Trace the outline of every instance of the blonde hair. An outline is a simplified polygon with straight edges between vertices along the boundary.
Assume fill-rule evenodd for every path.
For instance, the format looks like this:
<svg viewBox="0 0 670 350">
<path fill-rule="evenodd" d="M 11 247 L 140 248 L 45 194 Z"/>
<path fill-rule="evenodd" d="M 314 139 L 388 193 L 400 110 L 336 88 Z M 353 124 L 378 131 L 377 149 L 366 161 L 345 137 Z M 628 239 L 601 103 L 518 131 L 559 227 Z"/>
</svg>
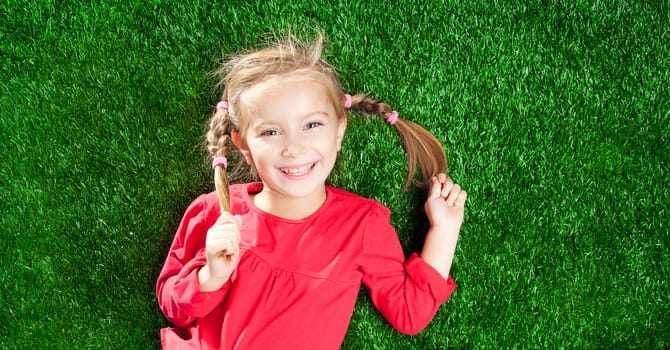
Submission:
<svg viewBox="0 0 670 350">
<path fill-rule="evenodd" d="M 313 43 L 306 44 L 289 35 L 287 39 L 269 47 L 234 57 L 222 66 L 216 73 L 224 78 L 216 85 L 224 89 L 220 100 L 228 103 L 228 108 L 217 109 L 210 118 L 208 131 L 206 135 L 207 149 L 212 157 L 232 156 L 237 158 L 237 166 L 232 176 L 236 178 L 242 178 L 240 171 L 253 174 L 253 169 L 249 169 L 241 158 L 232 142 L 233 132 L 243 138 L 250 114 L 244 94 L 260 84 L 271 83 L 280 83 L 287 80 L 312 80 L 323 84 L 327 91 L 339 118 L 346 118 L 342 88 L 334 68 L 322 58 L 323 44 L 323 36 L 319 34 Z M 408 171 L 403 190 L 408 187 L 414 177 L 418 165 L 423 180 L 414 183 L 419 187 L 427 187 L 431 177 L 447 170 L 447 159 L 441 144 L 432 134 L 419 125 L 399 117 L 394 125 L 403 141 L 404 147 L 408 157 Z M 367 116 L 377 116 L 386 120 L 391 114 L 392 109 L 387 103 L 363 94 L 357 94 L 352 97 L 351 110 Z M 216 166 L 214 180 L 222 211 L 230 211 L 229 194 L 229 176 L 224 168 Z"/>
</svg>

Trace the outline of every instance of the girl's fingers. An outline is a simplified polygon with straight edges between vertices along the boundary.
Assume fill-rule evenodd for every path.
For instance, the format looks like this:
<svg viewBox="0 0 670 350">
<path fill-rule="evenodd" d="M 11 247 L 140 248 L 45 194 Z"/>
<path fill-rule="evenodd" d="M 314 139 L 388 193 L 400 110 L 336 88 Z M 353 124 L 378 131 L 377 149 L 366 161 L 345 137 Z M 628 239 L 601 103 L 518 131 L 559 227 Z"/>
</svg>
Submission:
<svg viewBox="0 0 670 350">
<path fill-rule="evenodd" d="M 441 195 L 442 197 L 446 199 L 449 195 L 453 189 L 455 185 L 453 181 L 449 178 L 446 178 L 442 186 Z"/>
<path fill-rule="evenodd" d="M 229 256 L 238 253 L 239 249 L 239 241 L 234 237 L 227 237 L 225 238 L 219 238 L 214 240 L 210 242 L 213 250 L 217 252 L 216 254 L 218 257 Z"/>
<path fill-rule="evenodd" d="M 454 205 L 454 202 L 455 204 L 457 198 L 461 191 L 461 187 L 457 184 L 453 184 L 450 189 L 450 190 L 445 197 L 445 201 L 446 201 L 448 205 Z"/>
<path fill-rule="evenodd" d="M 212 239 L 230 239 L 239 242 L 240 238 L 239 230 L 238 229 L 237 224 L 233 223 L 227 224 L 219 224 L 212 232 Z"/>
<path fill-rule="evenodd" d="M 224 249 L 223 249 L 226 253 L 226 255 L 231 255 L 235 253 L 239 250 L 239 244 L 233 239 L 227 239 L 229 240 L 225 241 L 223 245 Z"/>
<path fill-rule="evenodd" d="M 224 211 L 226 212 L 222 212 L 218 219 L 217 218 L 216 224 L 228 224 L 237 223 L 237 221 L 236 216 L 233 216 L 230 212 Z"/>
<path fill-rule="evenodd" d="M 441 190 L 442 186 L 437 176 L 435 176 L 431 178 L 431 183 L 430 188 L 428 194 L 428 199 L 435 199 L 441 196 Z"/>
<path fill-rule="evenodd" d="M 460 205 L 460 206 L 464 205 L 467 198 L 467 193 L 461 188 L 459 184 L 454 183 L 452 179 L 448 178 L 443 172 L 431 178 L 431 185 L 428 194 L 428 199 L 435 199 L 439 197 L 443 199 L 448 206 Z"/>
<path fill-rule="evenodd" d="M 238 223 L 239 219 L 231 217 L 233 221 L 232 223 L 220 223 L 213 226 L 208 232 L 206 245 L 215 250 L 222 251 L 229 250 L 231 246 L 235 248 L 234 251 L 238 249 L 241 239 Z"/>
<path fill-rule="evenodd" d="M 462 190 L 459 194 L 456 200 L 455 205 L 459 206 L 463 206 L 465 203 L 467 199 L 467 195 L 466 191 Z"/>
</svg>

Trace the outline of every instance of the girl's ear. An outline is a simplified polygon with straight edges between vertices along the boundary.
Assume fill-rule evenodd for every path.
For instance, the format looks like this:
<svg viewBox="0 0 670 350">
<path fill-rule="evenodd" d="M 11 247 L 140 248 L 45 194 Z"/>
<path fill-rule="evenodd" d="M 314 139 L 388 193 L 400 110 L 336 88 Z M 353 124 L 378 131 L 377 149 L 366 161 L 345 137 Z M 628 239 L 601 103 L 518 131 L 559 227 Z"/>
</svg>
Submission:
<svg viewBox="0 0 670 350">
<path fill-rule="evenodd" d="M 338 124 L 337 137 L 336 142 L 337 140 L 337 148 L 338 152 L 341 149 L 342 143 L 343 138 L 346 130 L 347 124 L 347 116 L 339 118 Z"/>
<path fill-rule="evenodd" d="M 231 133 L 231 138 L 235 146 L 238 148 L 245 159 L 247 164 L 252 165 L 253 165 L 253 163 L 250 152 L 246 143 L 240 136 L 239 131 L 235 130 L 234 129 Z"/>
</svg>

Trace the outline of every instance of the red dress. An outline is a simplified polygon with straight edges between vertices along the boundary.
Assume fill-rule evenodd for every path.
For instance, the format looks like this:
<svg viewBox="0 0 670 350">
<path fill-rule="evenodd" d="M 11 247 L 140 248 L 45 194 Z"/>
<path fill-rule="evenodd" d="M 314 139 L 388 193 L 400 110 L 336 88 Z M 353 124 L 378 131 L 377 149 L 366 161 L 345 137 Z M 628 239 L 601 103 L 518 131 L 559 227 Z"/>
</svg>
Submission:
<svg viewBox="0 0 670 350">
<path fill-rule="evenodd" d="M 182 220 L 157 283 L 157 296 L 161 310 L 175 327 L 161 330 L 162 347 L 172 349 L 338 349 L 344 339 L 362 281 L 368 290 L 373 303 L 393 327 L 404 333 L 417 334 L 430 322 L 440 305 L 447 300 L 455 288 L 452 278 L 446 280 L 415 253 L 406 261 L 394 228 L 389 224 L 390 211 L 379 203 L 333 187 L 327 187 L 327 200 L 317 212 L 303 220 L 287 220 L 261 211 L 252 203 L 249 193 L 258 193 L 264 186 L 260 183 L 231 186 L 232 214 L 242 214 L 240 257 L 238 265 L 230 280 L 217 292 L 199 292 L 198 269 L 206 263 L 204 248 L 207 231 L 221 214 L 215 192 L 198 197 L 188 208 Z"/>
</svg>

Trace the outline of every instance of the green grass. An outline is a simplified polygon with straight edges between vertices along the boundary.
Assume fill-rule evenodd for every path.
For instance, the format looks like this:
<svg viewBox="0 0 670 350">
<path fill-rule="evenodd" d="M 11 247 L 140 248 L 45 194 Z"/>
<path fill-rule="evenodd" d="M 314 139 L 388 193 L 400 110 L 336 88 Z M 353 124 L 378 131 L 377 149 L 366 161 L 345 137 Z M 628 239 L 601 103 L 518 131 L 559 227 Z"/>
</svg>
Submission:
<svg viewBox="0 0 670 350">
<path fill-rule="evenodd" d="M 167 325 L 155 302 L 154 285 L 176 226 L 189 201 L 213 187 L 201 143 L 206 121 L 215 101 L 209 76 L 224 56 L 258 45 L 271 31 L 320 27 L 330 40 L 328 59 L 339 68 L 346 91 L 371 93 L 391 103 L 404 117 L 424 125 L 443 141 L 450 163 L 450 175 L 469 192 L 469 201 L 452 274 L 460 287 L 423 333 L 410 338 L 389 328 L 362 291 L 343 349 L 531 348 L 639 348 L 664 349 L 670 347 L 670 219 L 669 137 L 670 133 L 670 3 L 666 1 L 509 1 L 503 2 L 407 1 L 401 6 L 384 0 L 365 4 L 249 1 L 245 2 L 109 1 L 6 1 L 0 4 L 0 250 L 0 348 L 159 348 L 158 329 Z M 420 248 L 426 223 L 421 215 L 422 195 L 416 189 L 400 194 L 405 168 L 400 141 L 382 121 L 352 118 L 332 183 L 387 204 L 407 252 Z"/>
</svg>

